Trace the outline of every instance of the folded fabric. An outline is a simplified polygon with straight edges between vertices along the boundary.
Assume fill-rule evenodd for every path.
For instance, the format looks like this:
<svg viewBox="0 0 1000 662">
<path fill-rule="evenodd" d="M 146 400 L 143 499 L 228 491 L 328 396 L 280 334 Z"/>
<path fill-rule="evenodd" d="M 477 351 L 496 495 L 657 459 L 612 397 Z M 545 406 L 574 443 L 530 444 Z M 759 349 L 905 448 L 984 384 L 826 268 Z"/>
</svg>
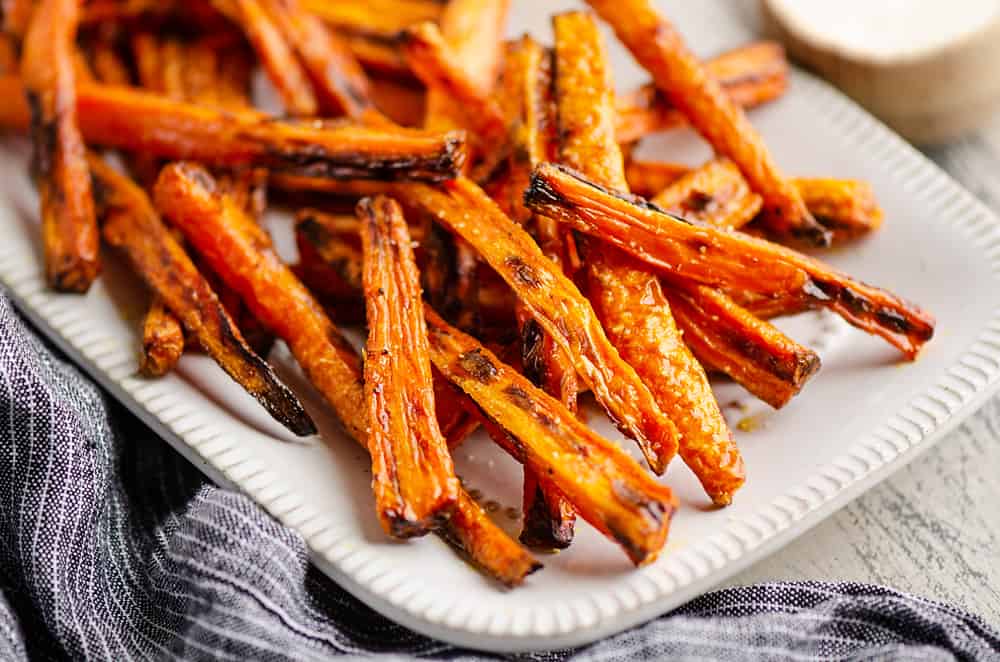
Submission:
<svg viewBox="0 0 1000 662">
<path fill-rule="evenodd" d="M 385 620 L 336 586 L 309 563 L 304 541 L 240 494 L 211 485 L 196 469 L 35 336 L 17 314 L 8 297 L 0 292 L 0 660 L 55 659 L 130 660 L 146 659 L 307 660 L 336 656 L 451 659 L 495 659 L 427 639 Z M 853 584 L 788 583 L 722 590 L 699 598 L 673 614 L 581 650 L 516 656 L 524 660 L 795 659 L 1000 659 L 1000 633 L 962 610 L 883 588 Z"/>
</svg>

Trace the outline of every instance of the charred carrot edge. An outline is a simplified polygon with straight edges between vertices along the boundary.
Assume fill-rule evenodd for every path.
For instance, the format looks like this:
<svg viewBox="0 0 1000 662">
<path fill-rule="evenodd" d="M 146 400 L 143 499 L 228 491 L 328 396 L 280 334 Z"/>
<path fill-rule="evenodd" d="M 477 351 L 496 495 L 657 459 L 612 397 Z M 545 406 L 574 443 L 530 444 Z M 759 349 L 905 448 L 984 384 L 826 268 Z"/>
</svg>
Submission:
<svg viewBox="0 0 1000 662">
<path fill-rule="evenodd" d="M 722 228 L 739 228 L 752 221 L 762 207 L 762 198 L 751 191 L 738 168 L 727 158 L 712 160 L 688 173 L 659 193 L 651 202 L 667 211 L 683 217 L 688 220 Z"/>
<path fill-rule="evenodd" d="M 28 29 L 35 3 L 35 0 L 0 0 L 0 27 L 5 33 L 18 38 L 23 37 Z"/>
<path fill-rule="evenodd" d="M 257 0 L 213 0 L 213 5 L 241 28 L 257 54 L 259 60 L 278 93 L 287 112 L 293 116 L 310 117 L 318 114 L 319 105 L 306 71 L 296 58 L 292 48 L 261 2 Z"/>
<path fill-rule="evenodd" d="M 797 178 L 793 180 L 807 206 L 819 222 L 829 229 L 833 234 L 835 242 L 851 240 L 877 229 L 882 225 L 884 217 L 871 187 L 867 182 L 856 180 L 839 180 L 827 178 Z"/>
<path fill-rule="evenodd" d="M 228 283 L 242 293 L 253 312 L 286 341 L 308 377 L 335 409 L 350 436 L 367 449 L 368 435 L 360 359 L 323 312 L 319 305 L 275 254 L 265 233 L 228 200 L 219 200 L 213 191 L 212 179 L 201 167 L 178 162 L 165 168 L 156 187 L 157 201 L 179 228 Z M 500 530 L 477 504 L 461 490 L 454 512 L 443 529 L 443 534 L 460 546 L 485 571 L 506 585 L 516 585 L 539 566 L 535 560 Z"/>
<path fill-rule="evenodd" d="M 441 16 L 444 5 L 434 0 L 367 0 L 363 3 L 359 3 L 354 0 L 303 0 L 303 4 L 306 9 L 328 23 L 342 29 L 367 35 L 391 38 L 410 25 L 424 21 L 437 21 Z"/>
<path fill-rule="evenodd" d="M 543 253 L 531 237 L 502 213 L 498 207 L 474 184 L 463 177 L 448 184 L 444 191 L 427 186 L 414 184 L 398 187 L 398 195 L 409 205 L 423 209 L 449 230 L 465 239 L 477 252 L 508 284 L 527 305 L 538 322 L 572 358 L 576 369 L 623 432 L 638 442 L 651 466 L 659 473 L 665 469 L 661 462 L 661 449 L 676 442 L 677 431 L 672 422 L 660 412 L 647 388 L 608 340 L 589 303 L 576 287 Z"/>
<path fill-rule="evenodd" d="M 788 63 L 781 45 L 771 42 L 757 42 L 722 54 L 705 62 L 704 66 L 708 73 L 716 79 L 733 102 L 747 110 L 779 98 L 787 89 Z M 619 143 L 631 143 L 647 134 L 688 124 L 683 113 L 675 108 L 654 85 L 646 85 L 618 99 L 617 103 L 618 119 L 616 125 L 616 135 Z"/>
<path fill-rule="evenodd" d="M 458 482 L 447 446 L 434 417 L 435 406 L 426 328 L 423 315 L 419 277 L 406 224 L 398 203 L 381 195 L 375 199 L 365 198 L 358 205 L 364 261 L 363 281 L 367 312 L 368 333 L 364 371 L 369 420 L 369 445 L 377 513 L 386 532 L 399 539 L 425 534 L 449 516 L 457 498 Z"/>
<path fill-rule="evenodd" d="M 770 324 L 759 319 L 721 293 L 706 286 L 669 285 L 665 288 L 678 324 L 684 332 L 684 340 L 707 369 L 723 372 L 764 402 L 778 410 L 799 393 L 805 384 L 820 369 L 820 360 L 816 353 L 790 339 Z"/>
<path fill-rule="evenodd" d="M 509 451 L 540 475 L 553 482 L 587 521 L 620 545 L 636 565 L 651 562 L 663 547 L 676 501 L 669 488 L 658 483 L 615 444 L 598 436 L 553 398 L 537 388 L 472 338 L 450 326 L 428 308 L 426 312 L 431 358 L 438 370 L 471 397 L 488 417 L 508 432 L 513 443 Z"/>
<path fill-rule="evenodd" d="M 741 170 L 753 189 L 764 198 L 764 220 L 771 231 L 822 246 L 830 243 L 829 233 L 813 219 L 791 182 L 783 175 L 771 156 L 763 140 L 746 117 L 741 108 L 732 101 L 718 82 L 687 47 L 682 37 L 670 22 L 655 10 L 649 0 L 587 0 L 589 4 L 613 27 L 618 37 L 653 77 L 655 83 L 713 147 L 718 154 L 729 157 Z"/>
<path fill-rule="evenodd" d="M 161 297 L 155 295 L 143 320 L 142 337 L 143 335 L 139 369 L 141 374 L 148 377 L 161 377 L 172 370 L 180 359 L 185 347 L 185 338 L 180 321 L 166 306 Z"/>
<path fill-rule="evenodd" d="M 315 426 L 295 396 L 276 376 L 267 364 L 249 348 L 214 292 L 180 245 L 160 219 L 143 190 L 94 155 L 88 160 L 100 194 L 104 226 L 103 233 L 107 242 L 125 253 L 136 271 L 223 370 L 257 400 L 274 418 L 296 434 L 304 436 L 315 433 Z"/>
<path fill-rule="evenodd" d="M 32 169 L 39 191 L 46 272 L 49 285 L 58 291 L 84 293 L 100 273 L 99 236 L 83 139 L 79 128 L 73 58 L 79 3 L 75 0 L 41 0 L 36 7 L 24 38 L 21 66 L 25 89 L 17 99 L 5 98 L 4 106 L 24 99 L 30 109 L 32 142 L 34 148 Z"/>
<path fill-rule="evenodd" d="M 314 90 L 320 111 L 334 115 L 341 114 L 356 118 L 372 107 L 367 78 L 347 45 L 313 14 L 305 10 L 299 0 L 261 0 L 261 4 L 272 20 L 280 29 L 288 43 L 298 56 Z"/>
<path fill-rule="evenodd" d="M 544 164 L 535 171 L 530 189 L 526 194 L 526 204 L 537 212 L 549 215 L 571 225 L 579 231 L 600 236 L 665 272 L 691 281 L 732 290 L 746 290 L 763 295 L 792 296 L 802 295 L 835 312 L 856 327 L 881 337 L 897 348 L 910 360 L 915 359 L 921 348 L 933 335 L 935 323 L 933 316 L 894 294 L 859 282 L 814 259 L 786 247 L 740 233 L 693 225 L 642 200 L 610 192 L 559 166 Z"/>
<path fill-rule="evenodd" d="M 591 301 L 612 343 L 648 386 L 658 406 L 678 426 L 678 451 L 716 504 L 727 505 L 746 479 L 743 460 L 712 392 L 705 372 L 684 344 L 657 276 L 645 265 L 620 250 L 590 240 L 587 275 Z M 562 140 L 560 158 L 585 170 L 594 180 L 625 191 L 627 186 L 622 155 L 615 140 L 613 94 L 604 46 L 595 20 L 588 14 L 577 12 L 555 16 L 555 82 L 559 135 Z"/>
<path fill-rule="evenodd" d="M 150 154 L 169 159 L 191 159 L 218 166 L 257 165 L 297 177 L 396 181 L 406 179 L 439 182 L 455 177 L 465 162 L 464 137 L 461 132 L 439 133 L 402 129 L 360 127 L 347 123 L 325 123 L 320 127 L 277 121 L 253 112 L 227 112 L 169 100 L 159 96 L 125 88 L 86 84 L 77 90 L 77 110 L 81 131 L 88 142 Z M 26 128 L 30 115 L 18 96 L 0 107 L 0 124 L 13 128 Z M 23 89 L 17 79 L 0 77 L 0 91 L 20 94 Z"/>
<path fill-rule="evenodd" d="M 425 22 L 411 27 L 402 33 L 402 47 L 412 70 L 428 89 L 430 94 L 450 99 L 461 126 L 470 130 L 476 138 L 476 142 L 484 153 L 497 148 L 506 136 L 506 124 L 502 109 L 497 101 L 491 96 L 492 86 L 483 86 L 481 81 L 469 75 L 463 65 L 459 54 L 453 51 L 436 25 Z"/>
</svg>

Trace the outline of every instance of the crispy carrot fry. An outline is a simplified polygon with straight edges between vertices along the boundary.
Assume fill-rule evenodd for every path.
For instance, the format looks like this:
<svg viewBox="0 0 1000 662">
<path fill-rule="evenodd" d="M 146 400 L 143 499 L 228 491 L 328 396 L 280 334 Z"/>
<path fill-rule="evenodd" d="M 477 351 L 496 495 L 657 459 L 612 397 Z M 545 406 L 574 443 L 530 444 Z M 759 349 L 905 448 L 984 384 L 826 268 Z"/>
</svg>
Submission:
<svg viewBox="0 0 1000 662">
<path fill-rule="evenodd" d="M 665 542 L 670 518 L 677 505 L 669 488 L 658 483 L 616 445 L 598 436 L 553 398 L 537 388 L 473 339 L 450 326 L 428 308 L 426 312 L 431 358 L 438 370 L 470 396 L 487 416 L 506 430 L 513 441 L 507 450 L 533 470 L 555 484 L 586 520 L 622 547 L 633 562 L 639 565 L 653 561 Z"/>
<path fill-rule="evenodd" d="M 47 279 L 53 289 L 69 292 L 86 292 L 99 273 L 99 237 L 83 140 L 78 125 L 73 58 L 78 9 L 77 0 L 41 0 L 35 9 L 24 39 L 21 66 L 25 91 L 16 99 L 5 98 L 3 105 L 11 105 L 24 99 L 31 110 L 31 130 L 34 149 L 33 172 L 40 194 L 42 227 Z"/>
<path fill-rule="evenodd" d="M 658 194 L 651 202 L 665 210 L 690 220 L 722 228 L 739 228 L 751 221 L 761 209 L 762 198 L 750 190 L 738 168 L 726 158 L 713 160 L 685 175 Z"/>
<path fill-rule="evenodd" d="M 716 79 L 733 102 L 746 109 L 762 105 L 781 96 L 787 88 L 788 64 L 781 46 L 772 42 L 757 42 L 722 54 L 703 63 L 707 73 Z M 647 134 L 688 124 L 684 114 L 675 108 L 654 85 L 646 85 L 618 99 L 616 104 L 618 115 L 616 126 L 616 135 L 619 143 L 631 143 Z"/>
<path fill-rule="evenodd" d="M 451 107 L 455 109 L 454 117 L 460 122 L 459 126 L 469 129 L 475 137 L 479 149 L 486 153 L 498 147 L 506 137 L 506 125 L 503 111 L 498 102 L 491 96 L 492 84 L 484 86 L 482 80 L 469 74 L 463 64 L 459 54 L 453 51 L 436 25 L 426 22 L 411 27 L 403 33 L 403 49 L 412 70 L 427 87 L 430 94 L 451 99 Z"/>
<path fill-rule="evenodd" d="M 92 173 L 99 188 L 104 220 L 104 236 L 108 243 L 124 252 L 137 272 L 225 372 L 253 396 L 278 421 L 298 435 L 315 434 L 315 426 L 295 396 L 276 376 L 267 364 L 249 348 L 217 297 L 180 245 L 160 219 L 143 190 L 95 156 L 89 158 Z"/>
<path fill-rule="evenodd" d="M 854 326 L 883 338 L 912 360 L 934 333 L 934 318 L 916 306 L 890 293 L 854 280 L 818 261 L 788 248 L 739 233 L 690 224 L 643 201 L 610 192 L 559 166 L 543 164 L 536 171 L 525 201 L 530 208 L 570 224 L 579 231 L 600 236 L 667 273 L 692 281 L 727 289 L 752 291 L 764 295 L 805 295 L 821 306 L 831 309 Z"/>
<path fill-rule="evenodd" d="M 36 2 L 36 0 L 0 0 L 0 25 L 5 33 L 20 38 L 26 34 Z"/>
<path fill-rule="evenodd" d="M 253 47 L 268 76 L 281 98 L 286 111 L 292 115 L 304 117 L 316 116 L 320 108 L 307 74 L 295 56 L 285 36 L 258 0 L 213 0 L 213 5 L 242 29 Z"/>
<path fill-rule="evenodd" d="M 423 316 L 419 278 L 405 221 L 397 203 L 388 197 L 364 198 L 358 205 L 364 261 L 364 285 L 369 332 L 366 346 L 365 387 L 369 418 L 369 445 L 377 512 L 386 532 L 394 537 L 403 538 L 424 534 L 449 516 L 457 498 L 458 482 L 445 440 L 432 414 L 435 409 L 426 328 Z"/>
<path fill-rule="evenodd" d="M 820 359 L 813 351 L 794 342 L 771 325 L 759 319 L 724 295 L 706 286 L 678 286 L 666 288 L 677 322 L 684 333 L 684 340 L 707 369 L 723 372 L 756 396 L 776 409 L 783 407 L 820 368 Z"/>
<path fill-rule="evenodd" d="M 717 404 L 703 369 L 684 345 L 657 276 L 636 259 L 611 246 L 590 240 L 587 276 L 591 301 L 611 341 L 649 388 L 658 406 L 676 424 L 679 434 L 678 445 L 683 460 L 692 469 L 715 504 L 728 505 L 745 479 L 743 460 Z M 593 17 L 576 11 L 554 17 L 558 132 L 562 141 L 560 157 L 605 184 L 627 191 L 622 155 L 615 140 L 613 95 L 603 42 Z"/>
<path fill-rule="evenodd" d="M 755 316 L 765 320 L 779 317 L 796 315 L 817 308 L 817 304 L 807 296 L 790 294 L 776 297 L 760 295 L 752 292 L 742 291 L 730 291 L 726 293 L 734 303 L 747 310 Z"/>
<path fill-rule="evenodd" d="M 97 85 L 79 87 L 77 98 L 78 119 L 85 138 L 92 143 L 146 153 L 169 159 L 193 159 L 219 166 L 257 165 L 304 178 L 373 179 L 388 181 L 405 179 L 439 181 L 454 177 L 460 170 L 465 158 L 463 136 L 455 132 L 442 134 L 409 129 L 371 128 L 344 123 L 324 123 L 321 127 L 276 121 L 256 113 L 223 112 L 190 104 L 169 101 L 159 96 L 128 89 Z M 16 95 L 7 104 L 0 104 L 0 125 L 26 129 L 30 116 L 26 104 Z M 19 94 L 23 91 L 17 78 L 0 78 L 0 91 Z"/>
<path fill-rule="evenodd" d="M 185 346 L 185 338 L 180 321 L 166 306 L 161 297 L 155 295 L 143 321 L 143 338 L 139 371 L 146 377 L 161 377 L 173 369 L 181 357 Z"/>
<path fill-rule="evenodd" d="M 156 187 L 157 201 L 179 228 L 227 282 L 241 293 L 254 313 L 286 341 L 308 377 L 336 410 L 350 436 L 367 448 L 367 409 L 364 405 L 361 362 L 358 356 L 325 315 L 319 305 L 277 257 L 266 234 L 231 202 L 214 194 L 211 176 L 198 166 L 181 163 L 166 167 Z M 462 490 L 453 513 L 442 532 L 463 549 L 487 572 L 506 585 L 520 584 L 525 576 L 539 567 L 532 557 L 508 538 Z"/>
<path fill-rule="evenodd" d="M 274 23 L 280 29 L 288 43 L 298 56 L 315 92 L 319 110 L 332 115 L 341 114 L 356 118 L 371 108 L 368 81 L 360 65 L 346 45 L 314 15 L 304 10 L 299 0 L 261 0 L 261 5 Z"/>
<path fill-rule="evenodd" d="M 879 228 L 883 221 L 883 213 L 876 200 L 873 190 L 867 182 L 856 180 L 838 180 L 826 178 L 798 178 L 793 180 L 807 206 L 819 222 L 833 233 L 834 241 L 844 241 L 854 239 Z"/>
<path fill-rule="evenodd" d="M 434 0 L 367 0 L 363 3 L 359 3 L 355 0 L 302 0 L 305 8 L 323 20 L 339 28 L 358 33 L 390 38 L 409 26 L 422 21 L 437 21 L 441 16 L 443 4 Z"/>
<path fill-rule="evenodd" d="M 711 143 L 717 153 L 733 160 L 753 187 L 764 199 L 764 220 L 774 233 L 808 241 L 818 245 L 828 245 L 830 238 L 828 232 L 812 218 L 797 191 L 779 170 L 762 139 L 741 110 L 727 95 L 718 82 L 689 50 L 675 27 L 655 10 L 649 0 L 587 0 L 589 4 L 612 25 L 619 38 L 653 77 L 657 85 L 700 133 Z"/>
<path fill-rule="evenodd" d="M 662 459 L 669 458 L 676 443 L 677 429 L 656 406 L 648 389 L 608 340 L 589 303 L 570 280 L 546 257 L 528 234 L 504 215 L 495 204 L 474 184 L 463 177 L 447 184 L 445 192 L 429 186 L 415 184 L 398 187 L 398 194 L 409 205 L 421 208 L 454 233 L 464 238 L 507 283 L 527 305 L 538 322 L 572 358 L 578 372 L 619 427 L 639 444 L 651 466 L 659 473 L 666 469 Z"/>
</svg>

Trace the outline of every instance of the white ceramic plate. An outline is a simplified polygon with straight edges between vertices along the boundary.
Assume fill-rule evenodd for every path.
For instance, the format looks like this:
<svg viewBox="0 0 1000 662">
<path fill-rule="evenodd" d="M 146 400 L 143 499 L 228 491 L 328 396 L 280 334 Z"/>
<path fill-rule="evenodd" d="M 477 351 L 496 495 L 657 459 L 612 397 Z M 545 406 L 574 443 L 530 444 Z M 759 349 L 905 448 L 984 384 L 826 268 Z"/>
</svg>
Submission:
<svg viewBox="0 0 1000 662">
<path fill-rule="evenodd" d="M 45 289 L 37 238 L 36 203 L 26 175 L 24 142 L 9 139 L 0 149 L 0 278 L 35 323 L 104 386 L 214 480 L 243 491 L 307 540 L 317 565 L 348 590 L 389 617 L 416 630 L 456 644 L 501 652 L 580 645 L 625 629 L 674 608 L 792 540 L 938 440 L 997 389 L 1000 366 L 1000 227 L 992 215 L 932 164 L 835 91 L 804 74 L 795 73 L 788 97 L 752 115 L 782 164 L 793 174 L 865 178 L 872 183 L 887 213 L 886 227 L 872 239 L 827 256 L 839 268 L 916 300 L 938 316 L 939 334 L 916 364 L 901 363 L 893 349 L 822 314 L 791 320 L 789 332 L 820 350 L 825 367 L 798 399 L 779 413 L 771 412 L 733 385 L 720 386 L 719 397 L 732 423 L 750 419 L 752 432 L 737 431 L 750 479 L 730 509 L 713 510 L 686 468 L 677 461 L 665 477 L 683 503 L 660 561 L 636 571 L 619 550 L 581 522 L 572 549 L 542 559 L 546 567 L 518 590 L 505 591 L 470 568 L 433 535 L 405 545 L 384 538 L 373 512 L 367 458 L 341 434 L 280 346 L 271 358 L 302 395 L 321 427 L 325 443 L 294 445 L 274 441 L 289 436 L 205 357 L 185 356 L 176 375 L 149 382 L 136 376 L 137 321 L 147 299 L 127 270 L 110 258 L 105 275 L 86 297 L 53 294 Z M 496 520 L 515 535 L 519 524 L 505 512 L 519 503 L 521 471 L 484 439 L 475 438 L 461 448 L 456 462 L 466 482 L 497 504 Z M 729 3 L 675 1 L 664 3 L 698 49 L 706 54 L 739 44 L 752 37 L 726 9 Z M 547 2 L 543 9 L 516 0 L 512 25 L 548 39 L 547 13 L 575 6 L 572 2 Z M 690 136 L 680 133 L 654 141 L 646 149 L 667 159 L 699 162 L 708 151 Z M 616 43 L 613 48 L 620 84 L 625 89 L 646 79 Z M 591 419 L 602 433 L 618 438 L 612 427 L 596 414 Z M 288 238 L 287 224 L 278 223 L 274 230 Z"/>
</svg>

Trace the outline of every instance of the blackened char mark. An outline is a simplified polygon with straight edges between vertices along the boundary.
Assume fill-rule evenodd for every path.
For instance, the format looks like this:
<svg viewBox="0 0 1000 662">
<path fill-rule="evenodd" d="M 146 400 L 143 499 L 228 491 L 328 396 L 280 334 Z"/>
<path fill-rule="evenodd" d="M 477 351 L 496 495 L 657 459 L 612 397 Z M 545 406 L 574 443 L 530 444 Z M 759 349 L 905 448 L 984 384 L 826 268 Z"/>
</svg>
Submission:
<svg viewBox="0 0 1000 662">
<path fill-rule="evenodd" d="M 519 256 L 515 255 L 511 255 L 504 259 L 505 266 L 509 269 L 515 281 L 524 286 L 535 289 L 541 286 L 541 281 L 535 269 L 529 265 Z"/>
<path fill-rule="evenodd" d="M 482 349 L 477 348 L 463 353 L 458 357 L 457 362 L 459 368 L 477 381 L 483 384 L 489 384 L 495 382 L 498 378 L 499 370 L 488 357 L 484 355 Z"/>
<path fill-rule="evenodd" d="M 52 173 L 58 142 L 58 118 L 52 117 L 47 117 L 42 105 L 40 96 L 32 91 L 27 91 L 26 95 L 31 117 L 30 125 L 33 147 L 31 169 L 34 176 L 41 179 L 49 178 Z"/>
</svg>

